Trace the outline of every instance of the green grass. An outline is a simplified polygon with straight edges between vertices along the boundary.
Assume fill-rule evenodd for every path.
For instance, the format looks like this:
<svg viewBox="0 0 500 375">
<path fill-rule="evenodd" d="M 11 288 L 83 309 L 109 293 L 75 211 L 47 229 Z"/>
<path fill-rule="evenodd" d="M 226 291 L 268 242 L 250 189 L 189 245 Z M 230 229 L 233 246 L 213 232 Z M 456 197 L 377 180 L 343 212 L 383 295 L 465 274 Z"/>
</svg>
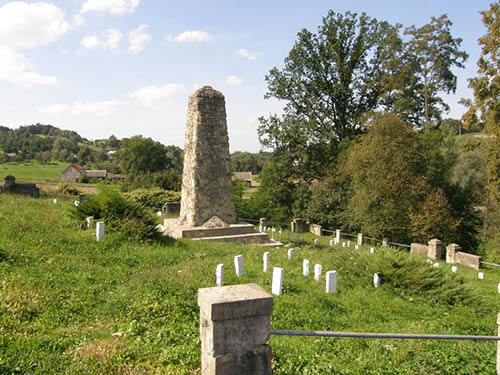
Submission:
<svg viewBox="0 0 500 375">
<path fill-rule="evenodd" d="M 285 268 L 284 296 L 275 297 L 271 328 L 279 329 L 446 334 L 496 335 L 496 315 L 500 308 L 497 290 L 500 274 L 497 270 L 485 270 L 485 280 L 478 280 L 476 271 L 460 266 L 457 274 L 451 274 L 450 265 L 443 264 L 437 269 L 430 267 L 422 257 L 411 257 L 399 250 L 377 248 L 375 254 L 370 254 L 367 246 L 358 250 L 326 246 L 330 238 L 322 237 L 318 248 L 308 244 L 314 237 L 310 234 L 300 235 L 305 240 L 293 261 L 287 261 L 286 248 L 270 249 L 254 246 L 164 240 L 149 244 L 137 242 L 116 234 L 107 233 L 105 241 L 95 242 L 95 232 L 78 230 L 67 214 L 73 201 L 59 198 L 55 205 L 50 196 L 39 200 L 0 194 L 0 374 L 200 374 L 199 312 L 196 302 L 198 288 L 215 286 L 215 270 L 218 263 L 225 264 L 225 284 L 256 283 L 270 291 L 272 273 L 262 273 L 262 253 L 271 251 L 271 265 Z M 270 340 L 274 357 L 274 374 L 495 374 L 496 343 L 470 342 L 317 338 L 273 336 Z M 338 294 L 324 294 L 324 278 L 320 284 L 301 275 L 303 258 L 309 259 L 311 264 L 322 263 L 323 271 L 338 270 Z M 245 275 L 239 278 L 234 274 L 233 256 L 244 255 Z M 372 287 L 373 272 L 381 272 L 384 282 L 378 290 Z"/>
<path fill-rule="evenodd" d="M 3 180 L 8 175 L 12 175 L 16 177 L 16 181 L 28 181 L 37 183 L 48 182 L 60 182 L 61 173 L 68 167 L 69 163 L 55 162 L 48 164 L 42 164 L 34 160 L 28 160 L 28 161 L 4 163 L 0 164 L 0 179 Z"/>
</svg>

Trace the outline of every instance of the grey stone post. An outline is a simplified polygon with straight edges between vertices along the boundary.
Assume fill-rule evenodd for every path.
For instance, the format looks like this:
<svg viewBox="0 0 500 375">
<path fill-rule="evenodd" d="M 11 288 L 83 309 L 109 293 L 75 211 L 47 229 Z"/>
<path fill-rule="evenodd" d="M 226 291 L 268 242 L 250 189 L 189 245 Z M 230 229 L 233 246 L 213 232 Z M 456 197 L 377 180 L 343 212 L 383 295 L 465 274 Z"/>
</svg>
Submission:
<svg viewBox="0 0 500 375">
<path fill-rule="evenodd" d="M 461 247 L 459 245 L 455 244 L 451 244 L 446 247 L 446 263 L 455 264 L 456 262 L 455 258 L 456 252 L 461 251 Z"/>
<path fill-rule="evenodd" d="M 364 240 L 363 235 L 362 233 L 358 233 L 357 238 L 357 244 L 360 246 L 364 245 Z"/>
<path fill-rule="evenodd" d="M 260 374 L 266 375 L 271 374 L 271 362 L 272 354 L 271 347 L 265 343 L 269 340 L 270 321 L 273 305 L 273 297 L 256 284 L 245 284 L 228 286 L 199 289 L 198 294 L 198 304 L 200 308 L 200 332 L 202 351 L 201 357 L 202 375 L 224 375 L 237 374 L 241 375 Z"/>
<path fill-rule="evenodd" d="M 259 231 L 262 232 L 265 225 L 266 225 L 266 220 L 268 219 L 264 218 L 260 218 L 259 221 Z"/>
<path fill-rule="evenodd" d="M 428 242 L 428 251 L 427 255 L 429 259 L 437 260 L 442 259 L 443 253 L 443 246 L 442 242 L 438 239 L 433 239 Z"/>
<path fill-rule="evenodd" d="M 387 247 L 389 242 L 390 241 L 386 238 L 385 237 L 382 241 L 382 247 Z"/>
</svg>

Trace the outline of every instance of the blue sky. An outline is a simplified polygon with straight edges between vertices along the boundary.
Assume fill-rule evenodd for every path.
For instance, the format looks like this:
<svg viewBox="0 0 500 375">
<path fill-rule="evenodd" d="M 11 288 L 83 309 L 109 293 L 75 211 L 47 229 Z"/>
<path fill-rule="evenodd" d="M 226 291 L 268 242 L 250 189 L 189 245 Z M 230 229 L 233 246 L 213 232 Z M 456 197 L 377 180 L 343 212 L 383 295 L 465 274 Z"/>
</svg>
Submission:
<svg viewBox="0 0 500 375">
<path fill-rule="evenodd" d="M 228 1 L 100 0 L 49 0 L 42 2 L 0 1 L 0 125 L 14 127 L 40 122 L 75 131 L 89 139 L 106 138 L 113 134 L 120 138 L 138 135 L 152 138 L 165 144 L 173 144 L 183 147 L 188 96 L 198 87 L 209 84 L 225 95 L 231 151 L 258 151 L 260 147 L 257 135 L 258 117 L 281 111 L 281 104 L 274 100 L 263 100 L 266 89 L 265 76 L 272 67 L 283 67 L 283 61 L 296 39 L 297 32 L 304 28 L 315 32 L 329 9 L 342 13 L 349 10 L 393 23 L 420 26 L 445 12 L 453 23 L 452 34 L 463 39 L 462 48 L 470 55 L 465 69 L 454 70 L 458 77 L 458 88 L 456 94 L 444 96 L 451 109 L 448 117 L 460 118 L 465 109 L 456 103 L 460 98 L 472 96 L 465 79 L 476 75 L 476 64 L 480 51 L 477 40 L 485 31 L 478 11 L 488 9 L 491 0 L 389 1 L 358 0 L 344 1 Z"/>
</svg>

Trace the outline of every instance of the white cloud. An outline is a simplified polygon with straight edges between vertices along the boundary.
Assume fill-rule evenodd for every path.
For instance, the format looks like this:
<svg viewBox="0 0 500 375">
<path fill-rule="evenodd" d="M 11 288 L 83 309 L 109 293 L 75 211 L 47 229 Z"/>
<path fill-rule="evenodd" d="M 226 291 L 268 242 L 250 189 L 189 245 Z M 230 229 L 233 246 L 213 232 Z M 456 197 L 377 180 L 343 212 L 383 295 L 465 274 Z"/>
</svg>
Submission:
<svg viewBox="0 0 500 375">
<path fill-rule="evenodd" d="M 35 65 L 17 50 L 21 48 L 33 48 L 40 47 L 55 41 L 71 29 L 70 25 L 65 21 L 63 11 L 55 5 L 39 2 L 30 4 L 18 1 L 8 3 L 0 8 L 0 80 L 4 80 L 23 87 L 52 86 L 59 84 L 56 77 L 43 75 L 34 71 Z"/>
<path fill-rule="evenodd" d="M 130 41 L 129 50 L 132 53 L 138 53 L 142 51 L 147 44 L 151 41 L 151 37 L 145 30 L 148 25 L 143 24 L 137 28 L 130 31 L 129 34 L 129 43 Z"/>
<path fill-rule="evenodd" d="M 60 104 L 43 107 L 39 107 L 38 111 L 43 114 L 54 116 L 69 115 L 74 116 L 89 115 L 97 117 L 104 117 L 113 114 L 119 107 L 124 106 L 122 102 L 115 100 L 108 100 L 106 101 L 85 102 L 79 101 L 74 102 L 71 106 Z"/>
<path fill-rule="evenodd" d="M 239 49 L 233 54 L 249 59 L 250 60 L 256 60 L 257 58 L 258 57 L 262 55 L 262 53 L 261 52 L 255 53 L 243 48 Z"/>
<path fill-rule="evenodd" d="M 103 45 L 104 48 L 112 49 L 116 49 L 123 35 L 119 30 L 111 28 L 109 29 L 108 29 L 103 32 L 104 36 Z"/>
<path fill-rule="evenodd" d="M 229 75 L 226 80 L 226 83 L 230 86 L 238 86 L 242 84 L 243 83 L 243 79 L 240 77 L 233 75 Z"/>
<path fill-rule="evenodd" d="M 94 48 L 98 46 L 99 44 L 99 40 L 96 35 L 93 35 L 89 36 L 85 36 L 80 43 L 82 47 L 89 50 Z"/>
<path fill-rule="evenodd" d="M 198 31 L 186 31 L 179 34 L 175 36 L 168 35 L 165 39 L 170 40 L 180 43 L 204 43 L 212 41 L 213 37 L 209 33 L 202 31 L 196 30 Z"/>
<path fill-rule="evenodd" d="M 105 30 L 100 33 L 100 37 L 93 35 L 85 36 L 80 43 L 82 47 L 88 50 L 95 48 L 99 46 L 106 49 L 116 49 L 123 35 L 120 31 L 116 29 L 112 28 Z"/>
<path fill-rule="evenodd" d="M 133 13 L 139 4 L 141 0 L 88 0 L 81 6 L 80 13 L 95 12 L 108 12 L 115 15 L 123 15 L 129 13 Z"/>
<path fill-rule="evenodd" d="M 85 18 L 84 18 L 80 15 L 79 14 L 75 14 L 73 17 L 73 26 L 78 27 L 82 26 L 85 22 Z"/>
<path fill-rule="evenodd" d="M 43 76 L 33 71 L 35 66 L 24 56 L 13 49 L 0 46 L 0 80 L 4 80 L 23 87 L 29 88 L 37 86 L 53 86 L 58 84 L 57 78 L 52 76 Z"/>
<path fill-rule="evenodd" d="M 184 85 L 180 84 L 168 83 L 160 87 L 156 86 L 150 86 L 139 89 L 128 94 L 127 95 L 128 98 L 136 102 L 142 106 L 148 108 L 157 108 L 163 105 L 168 104 L 168 99 L 184 91 Z"/>
<path fill-rule="evenodd" d="M 46 3 L 34 3 L 30 4 L 22 2 L 10 2 L 0 8 L 0 45 L 6 47 L 15 48 L 33 48 L 42 46 L 55 41 L 71 29 L 71 26 L 65 21 L 63 11 L 54 5 Z"/>
</svg>

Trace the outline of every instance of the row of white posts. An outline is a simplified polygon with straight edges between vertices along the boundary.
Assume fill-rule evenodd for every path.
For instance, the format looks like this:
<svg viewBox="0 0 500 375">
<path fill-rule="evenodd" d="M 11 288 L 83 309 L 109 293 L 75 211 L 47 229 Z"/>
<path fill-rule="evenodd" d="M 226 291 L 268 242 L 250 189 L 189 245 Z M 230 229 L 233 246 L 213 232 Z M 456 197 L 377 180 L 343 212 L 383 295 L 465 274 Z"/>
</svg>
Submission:
<svg viewBox="0 0 500 375">
<path fill-rule="evenodd" d="M 272 293 L 276 295 L 282 295 L 282 290 L 284 274 L 284 269 L 279 267 L 273 267 L 272 288 Z M 337 271 L 328 271 L 326 274 L 326 293 L 335 293 L 337 290 Z M 243 255 L 238 255 L 234 257 L 234 262 L 235 272 L 238 277 L 244 274 Z M 224 274 L 224 264 L 218 264 L 216 270 L 216 286 L 223 286 Z M 314 281 L 321 281 L 322 269 L 322 265 L 318 264 L 314 264 Z M 269 268 L 270 254 L 269 252 L 265 252 L 263 256 L 263 272 L 267 272 Z M 307 277 L 309 276 L 310 261 L 307 259 L 303 259 L 303 275 Z M 374 279 L 373 283 L 376 288 L 380 285 L 380 277 L 379 273 L 374 274 Z M 294 249 L 288 249 L 288 259 L 292 261 L 293 257 Z"/>
</svg>

